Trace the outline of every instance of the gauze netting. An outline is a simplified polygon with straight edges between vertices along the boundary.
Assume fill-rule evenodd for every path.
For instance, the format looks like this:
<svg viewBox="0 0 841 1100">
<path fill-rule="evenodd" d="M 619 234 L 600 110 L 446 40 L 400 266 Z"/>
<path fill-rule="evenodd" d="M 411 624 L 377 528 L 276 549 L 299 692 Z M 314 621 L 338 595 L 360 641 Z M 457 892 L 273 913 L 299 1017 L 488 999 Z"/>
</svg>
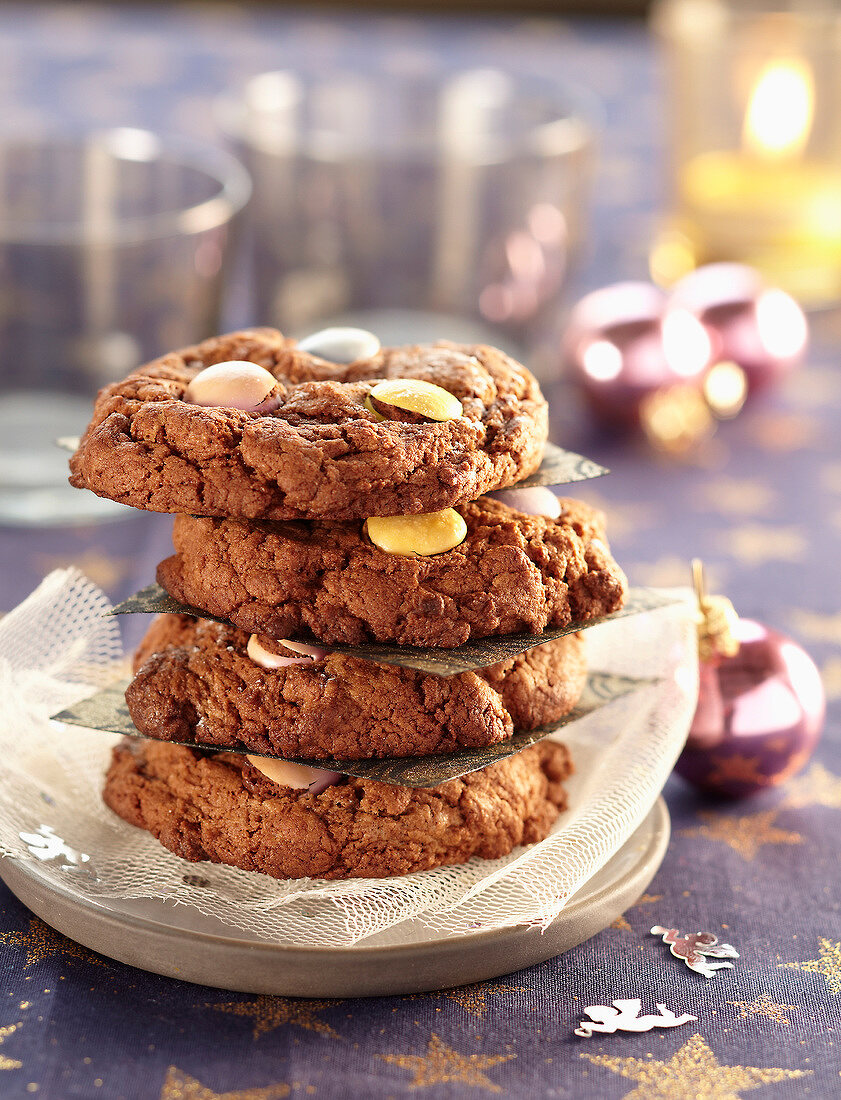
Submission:
<svg viewBox="0 0 841 1100">
<path fill-rule="evenodd" d="M 125 673 L 116 619 L 102 616 L 109 606 L 103 594 L 76 570 L 54 571 L 24 603 L 0 621 L 0 752 L 0 855 L 37 865 L 39 877 L 88 899 L 162 898 L 189 905 L 232 928 L 280 943 L 330 947 L 349 945 L 409 920 L 446 935 L 479 928 L 489 930 L 525 923 L 548 925 L 570 898 L 624 844 L 651 809 L 685 740 L 697 698 L 697 656 L 692 594 L 679 590 L 672 605 L 586 630 L 590 668 L 654 681 L 564 729 L 560 737 L 571 749 L 577 772 L 569 784 L 570 806 L 544 841 L 495 861 L 481 860 L 392 879 L 325 882 L 316 880 L 278 881 L 264 875 L 211 864 L 191 865 L 167 851 L 147 833 L 123 822 L 101 802 L 100 791 L 115 735 L 54 724 L 48 717 Z"/>
</svg>

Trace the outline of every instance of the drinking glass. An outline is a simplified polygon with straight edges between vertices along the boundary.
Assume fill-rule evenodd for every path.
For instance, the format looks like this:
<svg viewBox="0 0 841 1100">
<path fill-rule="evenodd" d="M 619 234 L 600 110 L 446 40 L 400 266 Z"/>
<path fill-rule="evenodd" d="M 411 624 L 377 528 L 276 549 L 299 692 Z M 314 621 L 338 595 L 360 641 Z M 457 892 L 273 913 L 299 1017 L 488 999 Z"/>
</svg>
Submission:
<svg viewBox="0 0 841 1100">
<path fill-rule="evenodd" d="M 82 522 L 125 514 L 124 508 L 67 486 L 67 454 L 55 446 L 55 438 L 79 434 L 89 419 L 95 391 L 150 358 L 213 334 L 217 329 L 220 294 L 232 220 L 248 200 L 251 185 L 246 170 L 226 151 L 185 140 L 165 139 L 144 130 L 122 128 L 75 137 L 49 138 L 0 137 L 0 523 L 31 525 Z"/>
<path fill-rule="evenodd" d="M 251 322 L 275 324 L 295 337 L 338 321 L 387 325 L 391 315 L 409 340 L 414 316 L 416 329 L 487 334 L 489 329 L 525 342 L 546 311 L 556 311 L 568 264 L 579 238 L 592 144 L 591 130 L 570 90 L 554 79 L 517 77 L 496 69 L 477 69 L 448 74 L 395 72 L 383 67 L 363 72 L 266 72 L 250 80 L 238 98 L 220 103 L 222 121 L 253 177 L 255 190 L 246 229 L 252 277 Z"/>
</svg>

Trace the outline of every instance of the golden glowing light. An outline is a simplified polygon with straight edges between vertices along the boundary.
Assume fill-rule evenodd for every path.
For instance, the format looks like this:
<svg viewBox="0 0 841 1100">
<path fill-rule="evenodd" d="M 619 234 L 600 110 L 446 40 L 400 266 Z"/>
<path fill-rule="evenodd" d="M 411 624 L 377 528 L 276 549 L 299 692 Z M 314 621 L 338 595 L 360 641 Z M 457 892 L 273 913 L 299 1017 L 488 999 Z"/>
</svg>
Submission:
<svg viewBox="0 0 841 1100">
<path fill-rule="evenodd" d="M 769 288 L 760 295 L 756 305 L 756 319 L 763 345 L 773 354 L 779 357 L 797 357 L 804 351 L 808 340 L 808 325 L 805 317 L 797 302 L 782 290 Z"/>
<path fill-rule="evenodd" d="M 682 378 L 691 378 L 699 374 L 708 364 L 712 349 L 709 335 L 701 322 L 690 311 L 680 308 L 675 308 L 668 311 L 662 322 L 662 337 L 664 354 L 672 370 Z"/>
<path fill-rule="evenodd" d="M 611 381 L 620 375 L 623 365 L 623 358 L 619 347 L 604 339 L 594 341 L 588 345 L 582 356 L 582 362 L 585 372 L 592 378 L 601 382 Z"/>
<path fill-rule="evenodd" d="M 800 59 L 771 61 L 762 71 L 752 91 L 745 116 L 743 134 L 744 147 L 755 155 L 768 159 L 780 159 L 794 157 L 802 152 L 809 138 L 813 122 L 814 108 L 814 80 L 810 67 Z"/>
<path fill-rule="evenodd" d="M 640 407 L 640 423 L 645 435 L 654 448 L 662 453 L 676 457 L 685 455 L 711 436 L 715 431 L 714 419 L 701 393 L 692 385 L 680 384 L 669 388 L 658 390 L 646 396 Z"/>
<path fill-rule="evenodd" d="M 686 234 L 674 227 L 668 226 L 662 230 L 653 245 L 649 257 L 649 270 L 652 280 L 659 286 L 669 287 L 695 269 L 699 262 L 696 247 Z"/>
<path fill-rule="evenodd" d="M 741 367 L 730 361 L 721 361 L 713 366 L 705 377 L 703 389 L 707 402 L 716 415 L 726 419 L 736 416 L 744 404 L 747 394 L 747 382 L 745 373 Z"/>
</svg>

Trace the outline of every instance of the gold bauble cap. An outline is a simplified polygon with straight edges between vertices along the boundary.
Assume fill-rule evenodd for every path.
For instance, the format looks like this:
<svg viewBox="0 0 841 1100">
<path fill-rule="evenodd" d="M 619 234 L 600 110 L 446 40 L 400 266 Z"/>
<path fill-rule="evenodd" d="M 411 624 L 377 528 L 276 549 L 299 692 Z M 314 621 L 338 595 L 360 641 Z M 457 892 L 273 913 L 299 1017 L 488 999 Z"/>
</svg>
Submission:
<svg viewBox="0 0 841 1100">
<path fill-rule="evenodd" d="M 710 661 L 716 658 L 735 656 L 739 652 L 740 644 L 735 632 L 739 619 L 732 602 L 724 596 L 709 596 L 706 591 L 703 563 L 698 559 L 693 559 L 692 566 L 694 587 L 697 595 L 699 611 L 698 620 L 698 640 L 699 656 L 702 661 Z"/>
</svg>

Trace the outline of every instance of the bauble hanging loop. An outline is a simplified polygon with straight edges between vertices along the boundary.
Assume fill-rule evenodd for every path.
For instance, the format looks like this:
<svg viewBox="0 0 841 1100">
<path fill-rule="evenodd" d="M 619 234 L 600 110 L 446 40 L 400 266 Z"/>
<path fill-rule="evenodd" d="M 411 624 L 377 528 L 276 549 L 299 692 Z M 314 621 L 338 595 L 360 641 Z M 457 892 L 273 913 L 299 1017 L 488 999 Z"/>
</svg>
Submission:
<svg viewBox="0 0 841 1100">
<path fill-rule="evenodd" d="M 702 661 L 710 661 L 717 657 L 733 657 L 739 652 L 740 644 L 736 634 L 738 623 L 738 616 L 731 601 L 723 596 L 709 596 L 706 592 L 703 562 L 695 558 L 692 563 L 693 579 L 699 607 L 698 642 L 699 656 Z"/>
</svg>

